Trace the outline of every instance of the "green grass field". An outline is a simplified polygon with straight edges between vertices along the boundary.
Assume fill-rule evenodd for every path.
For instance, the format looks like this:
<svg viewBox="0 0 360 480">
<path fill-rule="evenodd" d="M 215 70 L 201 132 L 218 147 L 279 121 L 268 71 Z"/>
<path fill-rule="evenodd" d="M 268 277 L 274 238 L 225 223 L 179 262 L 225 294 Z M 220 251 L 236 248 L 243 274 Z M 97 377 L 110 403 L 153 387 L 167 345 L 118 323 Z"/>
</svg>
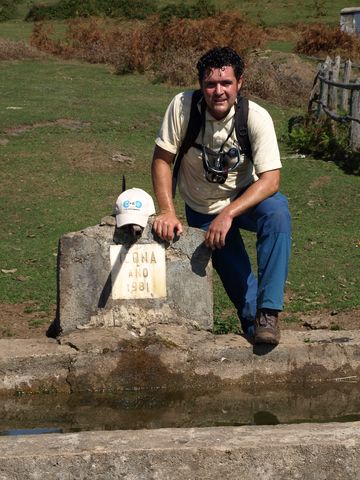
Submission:
<svg viewBox="0 0 360 480">
<path fill-rule="evenodd" d="M 57 240 L 62 233 L 98 223 L 101 217 L 112 213 L 112 206 L 120 191 L 122 174 L 126 174 L 128 185 L 138 186 L 150 190 L 149 166 L 154 137 L 160 121 L 164 106 L 176 90 L 149 85 L 144 76 L 120 77 L 112 75 L 103 67 L 70 63 L 26 61 L 2 65 L 3 80 L 0 99 L 1 119 L 1 186 L 3 227 L 1 231 L 1 269 L 17 269 L 16 275 L 0 274 L 2 301 L 16 302 L 31 298 L 48 305 L 54 301 L 54 269 Z M 118 152 L 136 160 L 134 166 L 122 165 L 112 159 Z M 29 130 L 21 132 L 11 129 L 20 126 L 31 126 Z M 16 282 L 18 276 L 26 277 L 26 281 Z M 59 124 L 58 119 L 68 120 Z"/>
<path fill-rule="evenodd" d="M 127 185 L 143 188 L 151 193 L 150 164 L 155 136 L 168 101 L 180 89 L 153 84 L 143 75 L 115 76 L 104 66 L 61 60 L 43 59 L 1 63 L 0 106 L 1 223 L 0 238 L 0 302 L 18 303 L 30 300 L 36 302 L 37 308 L 50 311 L 56 301 L 56 259 L 58 239 L 62 234 L 96 224 L 104 216 L 112 213 L 113 204 L 120 191 L 122 174 L 126 175 Z M 273 114 L 283 156 L 282 190 L 289 198 L 293 219 L 293 251 L 287 288 L 287 311 L 295 313 L 322 309 L 331 310 L 345 310 L 359 307 L 359 255 L 360 249 L 359 216 L 359 178 L 346 174 L 334 164 L 308 158 L 291 158 L 284 140 L 288 118 L 295 112 L 262 102 Z M 215 314 L 219 331 L 225 331 L 231 323 L 237 323 L 233 310 L 217 279 L 215 283 Z M 12 28 L 12 38 L 20 38 L 29 28 L 22 29 L 22 22 L 0 23 L 0 36 L 7 37 Z M 253 235 L 245 234 L 245 240 L 254 259 Z M 117 160 L 120 154 L 130 157 L 131 161 L 122 163 Z M 182 216 L 182 204 L 178 198 L 178 208 Z"/>
</svg>

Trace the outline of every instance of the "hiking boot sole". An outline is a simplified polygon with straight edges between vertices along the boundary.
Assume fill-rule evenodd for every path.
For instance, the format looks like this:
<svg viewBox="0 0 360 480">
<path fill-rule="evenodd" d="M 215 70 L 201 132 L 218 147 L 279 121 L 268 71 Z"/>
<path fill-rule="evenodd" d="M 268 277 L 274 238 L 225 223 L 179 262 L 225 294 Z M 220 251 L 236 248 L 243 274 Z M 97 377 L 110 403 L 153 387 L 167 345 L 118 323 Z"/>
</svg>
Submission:
<svg viewBox="0 0 360 480">
<path fill-rule="evenodd" d="M 255 335 L 253 340 L 255 344 L 267 344 L 278 345 L 280 340 L 280 332 L 276 333 L 271 331 L 261 330 L 263 331 L 259 331 L 255 332 Z"/>
</svg>

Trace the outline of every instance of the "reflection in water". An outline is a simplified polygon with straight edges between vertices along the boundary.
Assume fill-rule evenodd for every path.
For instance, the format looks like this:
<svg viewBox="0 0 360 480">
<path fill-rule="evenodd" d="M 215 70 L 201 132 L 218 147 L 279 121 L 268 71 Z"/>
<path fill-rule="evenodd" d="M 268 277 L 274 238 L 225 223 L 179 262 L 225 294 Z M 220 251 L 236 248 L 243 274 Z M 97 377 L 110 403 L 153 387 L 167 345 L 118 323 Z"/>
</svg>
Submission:
<svg viewBox="0 0 360 480">
<path fill-rule="evenodd" d="M 360 420 L 360 384 L 337 384 L 324 386 L 307 387 L 295 386 L 285 389 L 275 385 L 273 391 L 260 387 L 255 388 L 238 387 L 221 391 L 197 392 L 188 390 L 168 393 L 161 390 L 126 392 L 111 394 L 34 395 L 15 398 L 3 398 L 0 407 L 0 435 L 15 435 L 68 432 L 95 430 L 141 429 L 249 425 L 275 425 L 281 423 L 352 421 Z"/>
<path fill-rule="evenodd" d="M 31 428 L 29 429 L 16 429 L 5 431 L 0 432 L 0 435 L 14 436 L 21 435 L 36 435 L 40 434 L 57 433 L 62 433 L 62 430 L 59 428 Z"/>
<path fill-rule="evenodd" d="M 255 425 L 276 425 L 280 423 L 278 419 L 275 415 L 270 412 L 264 411 L 259 411 L 254 414 L 254 421 Z"/>
</svg>

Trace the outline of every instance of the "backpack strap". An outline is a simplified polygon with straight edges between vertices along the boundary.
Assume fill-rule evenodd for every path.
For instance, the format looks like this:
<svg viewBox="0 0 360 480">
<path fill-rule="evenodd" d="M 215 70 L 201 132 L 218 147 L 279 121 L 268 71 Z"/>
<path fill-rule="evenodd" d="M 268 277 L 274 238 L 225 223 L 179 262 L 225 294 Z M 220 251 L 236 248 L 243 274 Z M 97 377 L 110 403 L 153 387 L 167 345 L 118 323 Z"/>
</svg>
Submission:
<svg viewBox="0 0 360 480">
<path fill-rule="evenodd" d="M 202 125 L 206 106 L 204 101 L 202 100 L 201 113 L 198 108 L 198 103 L 202 97 L 202 93 L 201 90 L 194 90 L 192 97 L 189 122 L 186 131 L 185 136 L 175 159 L 172 180 L 172 192 L 173 198 L 175 197 L 178 174 L 183 156 L 186 154 L 190 147 L 194 144 Z M 243 97 L 239 94 L 237 99 L 237 103 L 235 115 L 235 128 L 237 140 L 244 154 L 252 161 L 252 151 L 247 126 L 249 106 L 249 102 L 247 98 Z"/>
<path fill-rule="evenodd" d="M 244 97 L 239 94 L 237 100 L 237 104 L 235 116 L 235 128 L 237 140 L 242 150 L 246 156 L 252 161 L 253 158 L 250 140 L 248 134 L 248 127 L 247 129 L 249 107 L 249 103 L 248 99 Z"/>
<path fill-rule="evenodd" d="M 174 162 L 173 174 L 172 179 L 172 192 L 173 198 L 175 197 L 178 174 L 183 156 L 187 153 L 189 149 L 194 143 L 200 131 L 202 123 L 202 112 L 199 111 L 198 107 L 198 103 L 202 97 L 202 93 L 201 90 L 195 90 L 192 95 L 190 114 L 189 120 L 185 135 Z M 204 108 L 202 105 L 202 110 Z"/>
</svg>

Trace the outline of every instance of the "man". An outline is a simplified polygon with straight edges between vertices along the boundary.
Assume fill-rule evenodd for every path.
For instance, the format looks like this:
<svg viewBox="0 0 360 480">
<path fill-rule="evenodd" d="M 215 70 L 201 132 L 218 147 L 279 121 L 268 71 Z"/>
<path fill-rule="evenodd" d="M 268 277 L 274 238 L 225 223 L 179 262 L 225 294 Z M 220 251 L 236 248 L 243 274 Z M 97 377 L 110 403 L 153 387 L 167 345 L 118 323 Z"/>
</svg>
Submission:
<svg viewBox="0 0 360 480">
<path fill-rule="evenodd" d="M 290 251 L 291 222 L 286 199 L 279 191 L 281 162 L 273 123 L 269 114 L 261 107 L 250 100 L 247 128 L 252 150 L 252 161 L 243 155 L 239 146 L 234 125 L 235 108 L 239 91 L 242 85 L 244 65 L 240 56 L 229 47 L 212 49 L 201 57 L 197 65 L 199 80 L 205 108 L 202 127 L 195 143 L 182 158 L 179 173 L 179 191 L 185 202 L 188 225 L 206 230 L 205 244 L 213 250 L 212 260 L 229 297 L 236 307 L 244 334 L 254 336 L 254 343 L 278 344 L 280 337 L 278 313 L 283 307 L 284 286 L 286 281 Z M 167 110 L 156 143 L 152 165 L 153 186 L 160 210 L 153 227 L 157 235 L 164 240 L 170 241 L 184 230 L 176 214 L 172 198 L 172 182 L 171 165 L 184 138 L 190 115 L 192 91 L 175 95 Z M 258 279 L 254 275 L 240 233 L 239 229 L 249 230 L 257 233 L 257 247 Z M 223 158 L 230 158 L 229 165 L 223 168 Z M 198 108 L 202 108 L 200 100 Z"/>
</svg>

